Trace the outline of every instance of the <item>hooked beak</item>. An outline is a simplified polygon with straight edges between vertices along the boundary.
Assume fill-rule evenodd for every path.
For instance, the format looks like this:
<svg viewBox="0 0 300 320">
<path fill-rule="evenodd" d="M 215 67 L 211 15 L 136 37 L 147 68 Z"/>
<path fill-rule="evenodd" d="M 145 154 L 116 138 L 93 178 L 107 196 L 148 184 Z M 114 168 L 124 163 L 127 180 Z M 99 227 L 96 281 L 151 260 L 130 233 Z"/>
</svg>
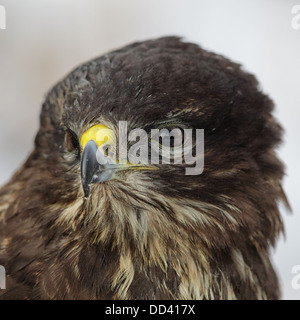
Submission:
<svg viewBox="0 0 300 320">
<path fill-rule="evenodd" d="M 81 142 L 82 153 L 81 162 L 81 178 L 84 194 L 86 199 L 89 197 L 91 184 L 96 183 L 103 182 L 114 178 L 115 171 L 132 170 L 155 170 L 158 169 L 152 166 L 138 164 L 133 164 L 128 162 L 123 164 L 119 163 L 112 159 L 114 155 L 105 154 L 103 147 L 111 146 L 115 146 L 115 137 L 113 131 L 103 125 L 99 124 L 91 127 L 82 135 Z"/>
<path fill-rule="evenodd" d="M 98 149 L 96 142 L 93 140 L 89 140 L 86 144 L 83 151 L 81 161 L 81 179 L 84 192 L 85 198 L 89 198 L 90 189 L 90 185 L 93 183 L 106 181 L 112 178 L 114 173 L 116 169 L 116 165 Z"/>
</svg>

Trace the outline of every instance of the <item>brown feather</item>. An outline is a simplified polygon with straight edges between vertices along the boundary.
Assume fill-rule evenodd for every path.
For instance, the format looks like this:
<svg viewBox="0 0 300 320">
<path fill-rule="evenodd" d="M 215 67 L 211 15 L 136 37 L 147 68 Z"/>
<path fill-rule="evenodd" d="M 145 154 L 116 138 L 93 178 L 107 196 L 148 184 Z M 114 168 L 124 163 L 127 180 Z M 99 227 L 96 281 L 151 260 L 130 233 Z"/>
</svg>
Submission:
<svg viewBox="0 0 300 320">
<path fill-rule="evenodd" d="M 285 170 L 274 151 L 281 139 L 282 130 L 272 115 L 273 102 L 258 89 L 256 78 L 241 69 L 239 65 L 190 43 L 186 43 L 177 38 L 168 37 L 131 45 L 81 65 L 55 86 L 48 94 L 41 113 L 41 125 L 35 141 L 35 149 L 26 162 L 0 191 L 0 262 L 7 270 L 7 289 L 0 291 L 1 299 L 279 299 L 280 291 L 277 278 L 269 258 L 269 249 L 275 242 L 283 227 L 277 201 L 288 204 L 280 183 Z M 65 145 L 65 130 L 79 137 L 92 124 L 104 123 L 116 131 L 118 120 L 126 120 L 131 128 L 153 128 L 163 121 L 185 124 L 190 128 L 205 129 L 205 165 L 203 173 L 197 177 L 184 175 L 184 165 L 157 165 L 158 171 L 124 171 L 118 179 L 92 185 L 90 199 L 84 200 L 80 177 L 80 156 L 73 139 Z"/>
</svg>

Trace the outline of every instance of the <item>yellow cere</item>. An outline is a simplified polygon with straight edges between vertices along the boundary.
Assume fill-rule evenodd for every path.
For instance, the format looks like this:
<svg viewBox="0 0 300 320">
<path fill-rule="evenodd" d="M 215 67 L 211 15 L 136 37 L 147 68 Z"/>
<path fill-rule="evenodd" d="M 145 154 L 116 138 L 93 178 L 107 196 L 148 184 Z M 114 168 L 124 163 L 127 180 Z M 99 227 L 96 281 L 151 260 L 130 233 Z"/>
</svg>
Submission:
<svg viewBox="0 0 300 320">
<path fill-rule="evenodd" d="M 98 148 L 102 146 L 106 143 L 112 145 L 110 146 L 114 146 L 116 142 L 116 138 L 113 131 L 104 125 L 98 124 L 99 125 L 95 125 L 90 128 L 82 135 L 80 143 L 82 150 L 83 150 L 88 141 L 93 140 L 95 141 L 98 147 Z M 136 170 L 155 170 L 158 168 L 150 166 L 145 166 L 142 164 L 132 164 L 128 162 L 125 162 L 125 167 L 129 167 L 132 168 Z"/>
<path fill-rule="evenodd" d="M 95 125 L 90 128 L 82 135 L 80 143 L 83 150 L 88 141 L 93 140 L 94 140 L 99 148 L 102 145 L 107 142 L 112 145 L 115 143 L 115 136 L 112 130 L 105 126 L 98 124 L 100 125 Z"/>
</svg>

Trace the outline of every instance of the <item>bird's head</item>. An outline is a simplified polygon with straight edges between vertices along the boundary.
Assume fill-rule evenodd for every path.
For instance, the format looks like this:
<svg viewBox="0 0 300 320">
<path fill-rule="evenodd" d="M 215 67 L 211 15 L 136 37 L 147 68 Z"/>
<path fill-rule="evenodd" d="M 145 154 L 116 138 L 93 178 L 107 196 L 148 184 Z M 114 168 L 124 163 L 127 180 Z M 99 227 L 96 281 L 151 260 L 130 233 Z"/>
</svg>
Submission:
<svg viewBox="0 0 300 320">
<path fill-rule="evenodd" d="M 145 237 L 155 229 L 165 235 L 165 243 L 176 233 L 182 237 L 201 236 L 203 242 L 212 247 L 225 246 L 239 241 L 239 230 L 245 230 L 245 238 L 251 237 L 273 242 L 281 226 L 275 199 L 282 197 L 280 185 L 283 170 L 272 149 L 280 142 L 281 129 L 272 116 L 273 103 L 258 88 L 255 78 L 242 70 L 239 65 L 223 57 L 206 51 L 193 44 L 183 42 L 177 38 L 164 38 L 156 40 L 136 43 L 81 65 L 54 87 L 48 95 L 41 114 L 41 127 L 36 139 L 36 149 L 31 159 L 32 163 L 42 163 L 47 204 L 57 209 L 57 222 L 70 225 L 75 230 L 78 225 L 100 241 L 113 233 L 130 234 L 134 237 Z M 204 167 L 196 174 L 186 174 L 187 167 L 195 167 L 185 161 L 174 163 L 174 150 L 184 144 L 185 129 L 192 129 L 191 139 L 193 156 L 197 157 L 196 128 L 204 131 L 204 148 L 199 151 L 204 160 Z M 153 129 L 179 129 L 173 132 L 183 133 L 182 144 L 174 145 L 176 138 L 172 138 L 170 163 L 151 161 L 151 145 Z M 158 151 L 163 148 L 163 139 L 157 138 Z M 129 154 L 131 158 L 119 157 L 122 152 Z"/>
</svg>

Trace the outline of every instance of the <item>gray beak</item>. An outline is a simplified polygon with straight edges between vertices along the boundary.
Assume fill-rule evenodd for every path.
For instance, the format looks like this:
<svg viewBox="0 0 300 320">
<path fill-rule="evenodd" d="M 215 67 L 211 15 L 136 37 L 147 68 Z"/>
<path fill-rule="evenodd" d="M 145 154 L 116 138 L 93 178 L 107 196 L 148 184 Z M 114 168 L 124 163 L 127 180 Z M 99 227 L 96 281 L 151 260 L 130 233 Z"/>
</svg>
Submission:
<svg viewBox="0 0 300 320">
<path fill-rule="evenodd" d="M 107 180 L 111 179 L 115 171 L 116 167 L 109 158 L 104 155 L 98 148 L 96 142 L 93 140 L 89 140 L 86 144 L 83 151 L 81 161 L 81 179 L 85 198 L 88 198 L 90 193 L 90 188 L 91 184 L 99 182 L 107 181 Z"/>
</svg>

